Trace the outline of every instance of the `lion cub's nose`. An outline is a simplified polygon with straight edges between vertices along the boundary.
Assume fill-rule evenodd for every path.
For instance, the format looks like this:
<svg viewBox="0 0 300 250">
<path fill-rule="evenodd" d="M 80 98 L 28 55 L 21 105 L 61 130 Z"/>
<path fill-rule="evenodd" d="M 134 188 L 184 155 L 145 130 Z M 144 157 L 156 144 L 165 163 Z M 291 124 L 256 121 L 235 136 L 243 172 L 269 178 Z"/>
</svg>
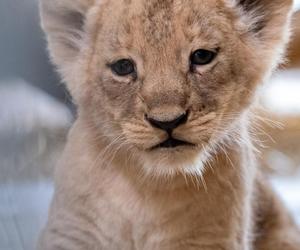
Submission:
<svg viewBox="0 0 300 250">
<path fill-rule="evenodd" d="M 188 112 L 185 113 L 179 116 L 173 120 L 169 121 L 162 121 L 151 118 L 150 118 L 146 116 L 146 118 L 148 121 L 153 127 L 161 129 L 166 131 L 169 133 L 176 128 L 181 125 L 186 123 L 188 118 Z"/>
</svg>

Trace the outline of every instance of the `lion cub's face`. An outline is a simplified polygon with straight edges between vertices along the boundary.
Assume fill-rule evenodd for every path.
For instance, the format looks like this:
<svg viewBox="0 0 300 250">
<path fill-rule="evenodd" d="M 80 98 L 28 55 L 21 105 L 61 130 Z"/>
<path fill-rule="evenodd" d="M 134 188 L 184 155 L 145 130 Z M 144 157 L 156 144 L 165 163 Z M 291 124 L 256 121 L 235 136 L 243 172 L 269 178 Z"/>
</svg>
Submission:
<svg viewBox="0 0 300 250">
<path fill-rule="evenodd" d="M 69 22 L 77 25 L 70 34 L 68 47 L 61 47 L 51 34 L 51 30 L 55 25 L 45 18 L 45 29 L 49 31 L 50 47 L 53 51 L 53 58 L 59 66 L 79 106 L 79 117 L 85 117 L 110 144 L 119 149 L 123 146 L 128 153 L 138 155 L 143 166 L 148 172 L 165 173 L 199 170 L 194 166 L 197 159 L 204 161 L 208 147 L 217 143 L 224 137 L 239 119 L 252 101 L 256 87 L 275 65 L 278 53 L 274 51 L 281 47 L 290 1 L 286 1 L 280 7 L 284 13 L 265 20 L 256 18 L 255 23 L 247 13 L 254 10 L 248 1 L 216 0 L 131 0 L 109 1 L 88 1 L 78 0 L 74 2 L 64 0 L 78 16 L 72 15 L 72 11 L 60 16 L 65 27 Z M 46 17 L 55 5 L 55 0 L 53 4 L 43 3 Z M 253 1 L 257 4 L 265 4 L 271 11 L 275 4 L 270 1 Z M 277 26 L 273 26 L 272 21 L 277 22 Z M 273 33 L 271 38 L 269 33 L 271 29 Z"/>
</svg>

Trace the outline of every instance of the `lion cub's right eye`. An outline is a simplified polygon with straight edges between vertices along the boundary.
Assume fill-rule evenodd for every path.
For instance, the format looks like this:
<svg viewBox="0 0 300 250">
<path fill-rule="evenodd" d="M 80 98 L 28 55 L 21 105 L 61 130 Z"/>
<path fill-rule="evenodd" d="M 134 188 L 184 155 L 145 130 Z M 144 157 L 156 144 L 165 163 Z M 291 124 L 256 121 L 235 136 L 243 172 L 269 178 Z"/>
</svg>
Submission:
<svg viewBox="0 0 300 250">
<path fill-rule="evenodd" d="M 192 65 L 201 66 L 209 64 L 214 60 L 217 54 L 216 52 L 208 50 L 203 49 L 199 49 L 192 53 L 190 60 Z"/>
<path fill-rule="evenodd" d="M 135 67 L 133 62 L 129 59 L 123 59 L 119 60 L 110 65 L 112 72 L 119 76 L 126 76 L 134 73 L 135 71 Z"/>
</svg>

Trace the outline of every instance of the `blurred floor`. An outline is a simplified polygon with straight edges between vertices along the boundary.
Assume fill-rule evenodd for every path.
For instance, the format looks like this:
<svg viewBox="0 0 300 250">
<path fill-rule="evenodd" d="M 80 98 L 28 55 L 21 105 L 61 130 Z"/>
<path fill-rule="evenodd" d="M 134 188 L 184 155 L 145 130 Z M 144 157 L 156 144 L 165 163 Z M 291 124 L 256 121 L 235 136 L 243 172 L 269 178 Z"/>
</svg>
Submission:
<svg viewBox="0 0 300 250">
<path fill-rule="evenodd" d="M 38 234 L 47 220 L 47 213 L 49 204 L 53 191 L 52 182 L 44 180 L 39 181 L 17 182 L 11 181 L 10 183 L 0 184 L 0 250 L 34 250 L 38 236 Z"/>
</svg>

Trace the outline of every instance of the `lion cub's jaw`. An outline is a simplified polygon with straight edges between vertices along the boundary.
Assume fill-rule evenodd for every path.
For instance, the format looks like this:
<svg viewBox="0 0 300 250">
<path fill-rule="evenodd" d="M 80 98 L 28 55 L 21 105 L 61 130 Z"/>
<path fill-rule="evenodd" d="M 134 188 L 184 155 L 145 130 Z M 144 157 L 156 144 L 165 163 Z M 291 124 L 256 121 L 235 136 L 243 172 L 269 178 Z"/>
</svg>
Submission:
<svg viewBox="0 0 300 250">
<path fill-rule="evenodd" d="M 208 149 L 220 143 L 225 136 L 230 137 L 232 131 L 252 102 L 256 88 L 277 64 L 285 44 L 288 30 L 288 17 L 292 4 L 292 0 L 206 0 L 202 1 L 164 0 L 101 1 L 93 0 L 41 0 L 43 26 L 48 35 L 50 52 L 78 105 L 80 119 L 86 119 L 87 126 L 93 126 L 97 134 L 94 138 L 101 138 L 115 154 L 124 149 L 130 155 L 137 156 L 147 172 L 158 174 L 172 174 L 176 172 L 201 172 L 203 168 L 202 164 L 208 157 Z M 194 53 L 198 50 L 214 52 L 214 58 L 207 64 L 194 64 Z M 124 68 L 131 74 L 115 73 L 125 69 L 115 64 L 123 58 L 131 63 L 131 68 Z"/>
</svg>

